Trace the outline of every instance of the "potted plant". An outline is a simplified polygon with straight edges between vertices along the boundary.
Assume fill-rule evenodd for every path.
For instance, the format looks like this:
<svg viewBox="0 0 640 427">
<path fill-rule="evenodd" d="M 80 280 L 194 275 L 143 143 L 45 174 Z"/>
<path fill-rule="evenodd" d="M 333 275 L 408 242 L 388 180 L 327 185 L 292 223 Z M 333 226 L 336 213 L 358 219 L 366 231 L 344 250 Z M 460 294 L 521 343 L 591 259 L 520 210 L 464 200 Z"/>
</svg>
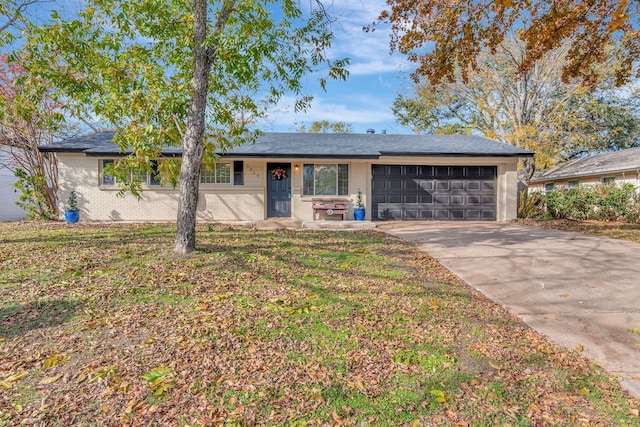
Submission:
<svg viewBox="0 0 640 427">
<path fill-rule="evenodd" d="M 363 221 L 365 217 L 365 207 L 360 189 L 358 189 L 357 197 L 356 199 L 354 211 L 354 219 L 357 221 Z"/>
<path fill-rule="evenodd" d="M 65 221 L 68 223 L 77 223 L 79 220 L 79 211 L 77 205 L 77 197 L 75 191 L 71 191 L 68 198 L 68 206 L 65 210 Z"/>
</svg>

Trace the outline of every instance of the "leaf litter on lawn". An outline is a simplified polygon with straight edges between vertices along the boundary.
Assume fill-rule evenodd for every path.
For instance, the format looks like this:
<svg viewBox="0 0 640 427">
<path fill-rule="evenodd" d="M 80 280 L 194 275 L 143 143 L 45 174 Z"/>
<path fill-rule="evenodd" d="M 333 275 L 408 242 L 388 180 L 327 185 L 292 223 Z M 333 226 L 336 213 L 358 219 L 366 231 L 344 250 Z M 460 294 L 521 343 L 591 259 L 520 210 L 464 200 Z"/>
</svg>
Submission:
<svg viewBox="0 0 640 427">
<path fill-rule="evenodd" d="M 501 307 L 483 297 L 434 260 L 407 243 L 377 232 L 265 232 L 219 225 L 198 227 L 198 252 L 183 258 L 172 253 L 173 225 L 66 225 L 55 223 L 0 224 L 0 425 L 357 425 L 638 425 L 638 401 L 622 392 L 615 379 L 574 351 L 558 348 Z"/>
</svg>

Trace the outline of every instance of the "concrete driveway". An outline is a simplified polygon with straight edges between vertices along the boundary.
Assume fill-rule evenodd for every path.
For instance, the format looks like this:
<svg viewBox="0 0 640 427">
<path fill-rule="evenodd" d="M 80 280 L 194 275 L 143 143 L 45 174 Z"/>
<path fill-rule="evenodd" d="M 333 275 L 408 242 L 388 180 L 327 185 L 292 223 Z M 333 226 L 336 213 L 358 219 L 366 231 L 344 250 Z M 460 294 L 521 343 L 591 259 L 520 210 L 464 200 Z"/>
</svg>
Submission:
<svg viewBox="0 0 640 427">
<path fill-rule="evenodd" d="M 395 222 L 378 225 L 380 230 L 416 243 L 458 276 L 496 302 L 510 309 L 532 327 L 566 348 L 575 349 L 582 344 L 584 354 L 593 361 L 599 362 L 610 372 L 620 376 L 622 384 L 635 396 L 640 397 L 640 280 L 640 244 L 539 228 L 492 222 Z"/>
</svg>

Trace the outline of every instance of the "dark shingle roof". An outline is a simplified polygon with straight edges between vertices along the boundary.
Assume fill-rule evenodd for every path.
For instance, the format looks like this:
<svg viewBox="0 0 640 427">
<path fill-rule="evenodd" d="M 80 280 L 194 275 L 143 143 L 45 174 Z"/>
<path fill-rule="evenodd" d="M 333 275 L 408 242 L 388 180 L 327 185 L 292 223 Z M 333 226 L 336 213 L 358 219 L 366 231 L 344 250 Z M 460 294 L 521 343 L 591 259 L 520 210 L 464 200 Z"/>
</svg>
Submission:
<svg viewBox="0 0 640 427">
<path fill-rule="evenodd" d="M 597 155 L 579 158 L 563 165 L 559 165 L 545 170 L 535 175 L 530 182 L 535 182 L 589 175 L 594 175 L 632 170 L 640 170 L 640 147 L 638 147 Z"/>
<path fill-rule="evenodd" d="M 532 152 L 482 137 L 457 135 L 403 135 L 381 134 L 333 134 L 311 133 L 267 133 L 260 136 L 255 144 L 245 144 L 228 150 L 224 157 L 313 158 L 377 158 L 381 156 L 466 156 L 531 157 Z M 88 155 L 116 155 L 121 154 L 119 147 L 111 143 L 114 131 L 103 131 L 82 137 L 73 138 L 40 147 L 42 152 L 82 152 Z M 181 148 L 164 148 L 163 155 L 180 155 Z"/>
</svg>

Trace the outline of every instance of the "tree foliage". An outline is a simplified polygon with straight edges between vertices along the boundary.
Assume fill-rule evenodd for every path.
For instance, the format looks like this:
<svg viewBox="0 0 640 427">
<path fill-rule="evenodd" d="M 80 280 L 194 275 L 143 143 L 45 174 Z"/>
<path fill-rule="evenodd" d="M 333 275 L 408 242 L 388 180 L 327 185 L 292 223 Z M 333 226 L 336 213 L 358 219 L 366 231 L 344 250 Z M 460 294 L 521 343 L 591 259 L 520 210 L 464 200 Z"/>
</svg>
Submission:
<svg viewBox="0 0 640 427">
<path fill-rule="evenodd" d="M 307 132 L 312 133 L 353 133 L 353 128 L 352 124 L 345 122 L 340 121 L 336 122 L 330 122 L 326 120 L 312 122 L 308 129 L 305 125 L 301 125 L 298 129 L 298 132 L 305 133 Z"/>
<path fill-rule="evenodd" d="M 525 43 L 513 37 L 496 47 L 495 54 L 485 51 L 478 56 L 475 70 L 467 70 L 466 83 L 461 80 L 462 70 L 456 68 L 452 82 L 443 82 L 433 85 L 428 82 L 415 84 L 413 95 L 399 95 L 394 102 L 393 111 L 400 123 L 411 127 L 417 132 L 440 133 L 476 133 L 536 152 L 536 168 L 544 168 L 590 152 L 627 148 L 639 143 L 640 121 L 626 99 L 620 99 L 613 82 L 617 61 L 611 60 L 609 66 L 600 68 L 602 77 L 593 92 L 575 80 L 568 83 L 562 83 L 562 72 L 570 46 L 566 44 L 545 54 L 536 64 L 517 77 L 527 53 Z"/>
<path fill-rule="evenodd" d="M 7 62 L 7 55 L 0 55 L 0 147 L 9 153 L 8 161 L 1 165 L 15 173 L 19 180 L 18 187 L 21 191 L 18 204 L 28 212 L 31 219 L 51 219 L 56 217 L 57 207 L 57 163 L 55 157 L 40 152 L 37 146 L 48 144 L 73 133 L 76 127 L 67 123 L 62 113 L 61 105 L 49 96 L 51 92 L 50 86 L 40 79 L 30 77 L 20 65 Z"/>
<path fill-rule="evenodd" d="M 388 9 L 380 13 L 380 20 L 391 23 L 392 29 L 391 48 L 406 54 L 418 65 L 413 77 L 417 80 L 423 77 L 435 84 L 444 79 L 450 81 L 459 77 L 465 82 L 471 76 L 467 73 L 478 65 L 477 57 L 485 50 L 495 52 L 508 36 L 516 32 L 525 43 L 525 53 L 517 71 L 522 75 L 527 72 L 550 51 L 569 43 L 567 54 L 568 61 L 562 65 L 562 81 L 567 82 L 577 77 L 591 86 L 598 80 L 598 64 L 607 58 L 607 47 L 615 42 L 619 47 L 620 67 L 615 71 L 616 85 L 622 85 L 638 74 L 638 59 L 640 55 L 640 2 L 632 0 L 483 0 L 474 1 L 462 0 L 387 0 Z M 456 76 L 458 66 L 462 71 L 460 75 Z"/>
<path fill-rule="evenodd" d="M 319 1 L 306 19 L 297 0 L 176 0 L 171 2 L 136 0 L 95 0 L 70 21 L 53 14 L 53 24 L 33 28 L 25 51 L 20 58 L 29 70 L 53 82 L 77 115 L 93 115 L 117 129 L 115 141 L 123 149 L 132 153 L 111 172 L 133 193 L 140 194 L 140 183 L 129 179 L 131 168 L 150 168 L 164 146 L 181 146 L 183 150 L 180 178 L 180 195 L 176 251 L 191 252 L 195 245 L 195 226 L 198 185 L 197 175 L 203 158 L 213 161 L 215 154 L 237 144 L 254 140 L 256 133 L 245 131 L 287 92 L 297 96 L 296 109 L 305 109 L 311 100 L 303 94 L 302 77 L 323 68 L 320 83 L 324 87 L 327 78 L 346 78 L 346 60 L 329 60 L 327 50 L 331 44 L 331 23 Z M 161 175 L 170 177 L 178 168 L 175 159 L 158 163 Z"/>
</svg>

